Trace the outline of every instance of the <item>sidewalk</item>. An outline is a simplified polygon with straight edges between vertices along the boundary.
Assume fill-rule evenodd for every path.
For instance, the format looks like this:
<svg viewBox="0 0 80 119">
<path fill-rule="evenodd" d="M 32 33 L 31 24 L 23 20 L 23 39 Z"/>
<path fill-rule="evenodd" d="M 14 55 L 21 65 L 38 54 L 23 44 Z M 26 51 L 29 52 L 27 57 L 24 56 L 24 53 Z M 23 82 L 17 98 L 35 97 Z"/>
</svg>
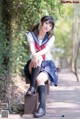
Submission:
<svg viewBox="0 0 80 119">
<path fill-rule="evenodd" d="M 72 74 L 68 72 L 66 73 L 60 73 L 59 76 L 59 86 L 57 87 L 51 87 L 51 91 L 48 99 L 48 103 L 47 105 L 48 109 L 47 109 L 49 114 L 48 114 L 50 118 L 51 119 L 63 119 L 61 118 L 66 119 L 80 119 L 80 82 L 77 82 L 75 76 Z"/>
<path fill-rule="evenodd" d="M 59 86 L 57 87 L 51 86 L 50 89 L 50 94 L 48 95 L 47 102 L 47 110 L 46 110 L 47 112 L 45 116 L 40 119 L 80 119 L 80 82 L 78 82 L 76 81 L 76 77 L 71 72 L 63 71 L 59 73 Z M 20 119 L 31 119 L 33 118 L 32 115 L 22 115 L 24 116 Z"/>
<path fill-rule="evenodd" d="M 80 119 L 80 82 L 77 82 L 76 78 L 71 72 L 65 71 L 63 69 L 63 71 L 59 73 L 59 85 L 57 87 L 51 86 L 50 87 L 50 92 L 47 98 L 47 104 L 46 115 L 38 119 Z M 14 118 L 13 115 L 9 115 L 9 119 L 33 119 L 33 115 L 24 115 L 21 117 L 18 115 L 14 115 Z"/>
</svg>

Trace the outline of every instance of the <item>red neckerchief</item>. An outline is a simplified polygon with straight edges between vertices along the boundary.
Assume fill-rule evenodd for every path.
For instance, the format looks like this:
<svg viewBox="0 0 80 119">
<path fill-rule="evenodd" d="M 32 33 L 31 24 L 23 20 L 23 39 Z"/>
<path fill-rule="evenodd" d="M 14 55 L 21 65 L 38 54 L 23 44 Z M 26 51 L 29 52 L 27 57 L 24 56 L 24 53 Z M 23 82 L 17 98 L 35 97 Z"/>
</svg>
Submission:
<svg viewBox="0 0 80 119">
<path fill-rule="evenodd" d="M 35 34 L 32 32 L 31 33 L 32 35 L 34 40 L 35 46 L 37 50 L 37 52 L 38 52 L 45 48 L 48 41 L 48 33 L 46 33 L 46 35 L 44 37 L 41 45 L 39 45 L 39 41 Z M 43 60 L 45 60 L 45 54 L 42 55 Z"/>
</svg>

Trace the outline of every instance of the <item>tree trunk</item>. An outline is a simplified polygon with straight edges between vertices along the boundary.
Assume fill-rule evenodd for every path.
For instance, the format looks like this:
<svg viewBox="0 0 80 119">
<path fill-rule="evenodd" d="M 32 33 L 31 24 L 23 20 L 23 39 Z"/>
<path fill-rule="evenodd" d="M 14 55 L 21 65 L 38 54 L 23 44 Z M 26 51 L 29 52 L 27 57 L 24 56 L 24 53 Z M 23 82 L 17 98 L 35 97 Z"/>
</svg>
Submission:
<svg viewBox="0 0 80 119">
<path fill-rule="evenodd" d="M 80 6 L 78 4 L 74 4 L 74 11 L 73 24 L 73 59 L 72 66 L 72 70 L 74 73 L 77 79 L 78 82 L 79 80 L 77 69 L 77 62 L 79 50 L 80 43 L 80 39 L 79 35 L 80 33 L 78 32 L 80 32 L 79 28 L 80 30 L 79 26 L 80 28 L 79 21 L 80 21 L 79 18 L 79 13 L 80 15 L 79 11 L 80 7 L 79 9 Z"/>
</svg>

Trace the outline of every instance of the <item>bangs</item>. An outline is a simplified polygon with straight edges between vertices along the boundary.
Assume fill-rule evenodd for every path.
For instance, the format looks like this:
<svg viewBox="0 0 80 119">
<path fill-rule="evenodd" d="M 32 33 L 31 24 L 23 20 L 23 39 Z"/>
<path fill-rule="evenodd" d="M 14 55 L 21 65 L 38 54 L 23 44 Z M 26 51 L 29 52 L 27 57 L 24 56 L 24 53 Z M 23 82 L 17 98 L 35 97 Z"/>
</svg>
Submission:
<svg viewBox="0 0 80 119">
<path fill-rule="evenodd" d="M 49 20 L 49 23 L 53 25 L 51 26 L 54 26 L 54 24 L 53 20 Z"/>
<path fill-rule="evenodd" d="M 52 24 L 52 30 L 54 27 L 54 19 L 50 16 L 44 16 L 41 20 L 42 24 L 47 21 L 49 21 L 50 24 Z"/>
</svg>

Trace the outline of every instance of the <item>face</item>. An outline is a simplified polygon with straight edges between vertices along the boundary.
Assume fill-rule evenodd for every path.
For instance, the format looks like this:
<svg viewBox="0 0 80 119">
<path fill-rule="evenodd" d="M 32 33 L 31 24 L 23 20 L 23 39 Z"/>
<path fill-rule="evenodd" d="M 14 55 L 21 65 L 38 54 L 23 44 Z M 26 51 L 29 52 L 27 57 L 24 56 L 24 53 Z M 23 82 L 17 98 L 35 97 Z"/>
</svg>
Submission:
<svg viewBox="0 0 80 119">
<path fill-rule="evenodd" d="M 49 21 L 44 22 L 41 26 L 41 30 L 42 29 L 44 33 L 45 31 L 45 33 L 50 31 L 52 29 L 52 25 L 53 24 L 49 23 Z"/>
</svg>

